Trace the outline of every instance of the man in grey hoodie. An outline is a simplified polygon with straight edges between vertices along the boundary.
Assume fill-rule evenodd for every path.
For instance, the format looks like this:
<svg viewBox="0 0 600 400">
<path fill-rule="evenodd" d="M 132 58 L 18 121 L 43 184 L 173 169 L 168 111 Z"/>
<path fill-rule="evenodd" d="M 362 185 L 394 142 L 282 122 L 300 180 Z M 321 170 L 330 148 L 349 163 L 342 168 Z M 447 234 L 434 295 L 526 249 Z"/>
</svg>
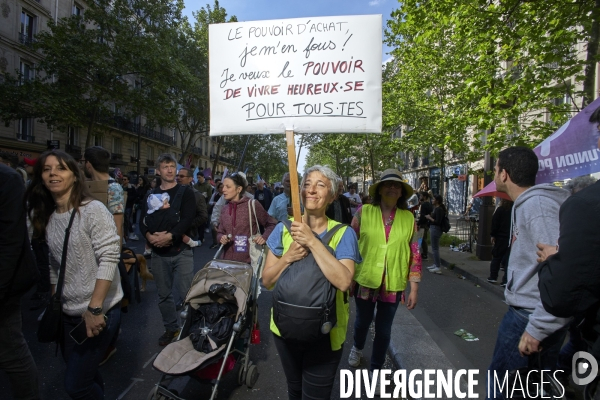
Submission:
<svg viewBox="0 0 600 400">
<path fill-rule="evenodd" d="M 508 194 L 514 202 L 511 218 L 511 252 L 507 270 L 508 278 L 505 295 L 509 309 L 500 324 L 489 375 L 493 381 L 495 371 L 501 383 L 507 371 L 528 366 L 528 356 L 541 351 L 541 366 L 545 369 L 555 369 L 557 356 L 566 333 L 566 326 L 571 319 L 555 317 L 544 310 L 541 300 L 538 285 L 536 243 L 556 243 L 559 235 L 559 208 L 569 195 L 567 191 L 551 185 L 535 185 L 535 180 L 538 169 L 538 158 L 531 149 L 523 147 L 511 147 L 500 152 L 495 168 L 495 181 L 497 190 Z M 497 388 L 495 395 L 491 386 L 489 396 L 501 398 Z"/>
</svg>

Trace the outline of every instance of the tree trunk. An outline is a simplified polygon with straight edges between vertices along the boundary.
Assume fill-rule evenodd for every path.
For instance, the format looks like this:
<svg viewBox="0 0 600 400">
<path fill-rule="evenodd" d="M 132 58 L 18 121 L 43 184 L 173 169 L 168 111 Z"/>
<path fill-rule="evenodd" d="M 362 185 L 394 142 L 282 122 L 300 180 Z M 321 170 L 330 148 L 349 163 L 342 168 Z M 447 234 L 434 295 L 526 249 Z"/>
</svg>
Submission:
<svg viewBox="0 0 600 400">
<path fill-rule="evenodd" d="M 222 142 L 222 137 L 220 137 L 216 140 L 217 142 L 217 147 L 215 155 L 215 157 L 212 168 L 212 173 L 214 177 L 215 173 L 218 163 L 218 159 L 220 154 Z"/>
<path fill-rule="evenodd" d="M 96 122 L 97 112 L 97 108 L 94 108 L 90 119 L 88 122 L 87 133 L 85 145 L 84 150 L 90 147 L 91 147 L 91 140 L 93 135 L 94 127 L 94 126 Z"/>
<path fill-rule="evenodd" d="M 595 0 L 595 8 L 591 15 L 592 21 L 590 36 L 587 46 L 587 52 L 585 72 L 583 84 L 583 92 L 582 109 L 594 100 L 595 73 L 597 64 L 596 59 L 598 52 L 600 33 L 600 23 L 599 19 L 600 9 L 600 0 Z"/>
</svg>

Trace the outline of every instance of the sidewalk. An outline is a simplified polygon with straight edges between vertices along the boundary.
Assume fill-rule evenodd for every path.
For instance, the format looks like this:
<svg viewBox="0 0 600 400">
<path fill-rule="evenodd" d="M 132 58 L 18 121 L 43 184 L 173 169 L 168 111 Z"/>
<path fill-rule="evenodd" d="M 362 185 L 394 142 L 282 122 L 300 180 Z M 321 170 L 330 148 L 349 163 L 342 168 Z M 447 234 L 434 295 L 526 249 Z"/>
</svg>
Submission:
<svg viewBox="0 0 600 400">
<path fill-rule="evenodd" d="M 391 340 L 388 353 L 398 368 L 405 369 L 409 372 L 413 370 L 436 369 L 445 370 L 452 369 L 456 372 L 456 368 L 444 353 L 433 338 L 412 313 L 404 307 L 399 307 L 395 316 Z M 466 279 L 489 290 L 502 301 L 504 300 L 504 288 L 497 284 L 490 284 L 487 280 L 489 273 L 489 261 L 479 261 L 474 253 L 453 251 L 447 247 L 439 249 L 442 262 L 442 274 L 455 276 L 459 279 Z M 424 274 L 429 274 L 425 268 L 432 264 L 432 256 L 430 252 L 428 263 L 423 264 Z M 463 379 L 461 387 L 466 384 Z M 407 343 L 412 344 L 407 347 Z"/>
</svg>

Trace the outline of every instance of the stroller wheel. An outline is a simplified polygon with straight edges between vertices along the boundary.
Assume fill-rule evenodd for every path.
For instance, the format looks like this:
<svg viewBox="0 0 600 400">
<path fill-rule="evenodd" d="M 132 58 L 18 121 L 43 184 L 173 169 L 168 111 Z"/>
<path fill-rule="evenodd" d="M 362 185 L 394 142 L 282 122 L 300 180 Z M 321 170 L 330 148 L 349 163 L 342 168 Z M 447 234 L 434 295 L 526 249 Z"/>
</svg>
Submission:
<svg viewBox="0 0 600 400">
<path fill-rule="evenodd" d="M 238 373 L 238 377 L 237 382 L 239 386 L 243 385 L 246 381 L 247 369 L 244 368 L 245 363 L 245 359 L 241 359 L 240 361 L 240 365 Z M 248 364 L 249 368 L 252 364 L 252 363 L 251 360 Z"/>
<path fill-rule="evenodd" d="M 248 371 L 246 375 L 246 383 L 247 387 L 251 389 L 255 384 L 259 376 L 258 369 L 256 365 L 253 365 L 249 366 Z"/>
<path fill-rule="evenodd" d="M 157 386 L 154 386 L 151 390 L 148 395 L 147 400 L 158 400 L 158 398 L 157 394 L 158 388 Z"/>
</svg>

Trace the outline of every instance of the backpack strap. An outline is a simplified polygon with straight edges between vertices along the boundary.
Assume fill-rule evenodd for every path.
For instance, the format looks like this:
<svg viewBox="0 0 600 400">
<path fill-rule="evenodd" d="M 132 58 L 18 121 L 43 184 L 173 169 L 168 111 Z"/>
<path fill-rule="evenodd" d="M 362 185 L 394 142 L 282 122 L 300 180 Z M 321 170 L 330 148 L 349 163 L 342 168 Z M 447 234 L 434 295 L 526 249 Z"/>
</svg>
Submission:
<svg viewBox="0 0 600 400">
<path fill-rule="evenodd" d="M 327 232 L 323 237 L 321 240 L 324 244 L 329 244 L 329 243 L 333 237 L 337 232 L 337 231 L 343 227 L 347 227 L 349 225 L 345 224 L 341 224 L 341 223 L 328 230 Z M 281 221 L 290 233 L 291 235 L 291 224 L 293 222 L 288 219 L 286 219 Z"/>
<path fill-rule="evenodd" d="M 184 192 L 185 192 L 186 186 L 182 185 L 181 184 L 174 198 L 173 202 L 170 207 L 173 207 L 175 212 L 178 213 L 180 210 L 181 205 Z"/>
<path fill-rule="evenodd" d="M 341 223 L 337 225 L 336 225 L 325 234 L 322 240 L 323 243 L 328 244 L 336 233 L 339 230 L 343 227 L 347 227 L 349 225 L 345 224 L 341 224 Z"/>
</svg>

